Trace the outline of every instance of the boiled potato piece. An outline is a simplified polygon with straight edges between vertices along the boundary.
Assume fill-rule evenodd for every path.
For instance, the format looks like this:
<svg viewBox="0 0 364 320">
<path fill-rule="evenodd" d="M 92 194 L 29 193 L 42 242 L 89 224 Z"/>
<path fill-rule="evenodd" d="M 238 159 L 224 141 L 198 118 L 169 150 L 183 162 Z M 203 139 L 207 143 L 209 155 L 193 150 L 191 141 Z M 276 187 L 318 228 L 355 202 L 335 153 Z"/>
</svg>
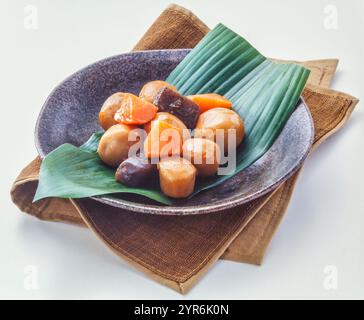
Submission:
<svg viewBox="0 0 364 320">
<path fill-rule="evenodd" d="M 118 124 L 109 128 L 104 134 L 100 140 L 99 146 L 97 151 L 102 161 L 111 167 L 115 167 L 119 166 L 121 162 L 128 158 L 128 154 L 130 147 L 136 143 L 140 140 L 137 133 L 132 131 L 137 127 L 122 124 Z"/>
<path fill-rule="evenodd" d="M 163 87 L 167 87 L 174 91 L 177 91 L 175 87 L 172 85 L 164 81 L 158 80 L 154 80 L 156 81 L 151 81 L 145 84 L 139 94 L 139 97 L 144 99 L 151 103 L 153 103 L 155 97 L 161 88 L 162 89 Z"/>
<path fill-rule="evenodd" d="M 220 145 L 220 148 L 227 152 L 228 148 L 228 137 L 229 129 L 233 129 L 235 133 L 236 139 L 236 147 L 241 143 L 244 137 L 244 125 L 243 121 L 239 115 L 232 110 L 224 108 L 216 108 L 208 110 L 200 115 L 197 122 L 194 136 L 198 138 L 205 138 L 217 142 L 219 142 L 217 138 L 217 132 L 222 129 L 223 139 L 224 143 Z"/>
<path fill-rule="evenodd" d="M 218 169 L 220 161 L 220 150 L 217 144 L 210 140 L 202 138 L 193 138 L 195 139 L 190 139 L 184 142 L 183 147 L 183 157 L 191 161 L 198 171 L 198 175 L 204 177 L 211 176 L 215 175 Z"/>
<path fill-rule="evenodd" d="M 173 115 L 167 112 L 158 112 L 155 117 L 152 121 L 144 125 L 144 130 L 148 133 L 150 132 L 151 128 L 156 122 L 161 121 L 167 123 L 173 127 L 174 127 L 181 130 L 183 137 L 184 141 L 190 138 L 190 131 L 180 119 Z"/>
<path fill-rule="evenodd" d="M 109 129 L 109 128 L 117 123 L 114 118 L 114 116 L 116 112 L 120 107 L 122 103 L 125 93 L 119 92 L 117 92 L 109 97 L 103 104 L 99 113 L 99 122 L 102 128 L 105 130 Z"/>
<path fill-rule="evenodd" d="M 178 157 L 173 157 L 171 158 L 165 158 L 161 160 L 158 164 L 159 175 L 160 179 L 160 186 L 163 193 L 170 197 L 175 198 L 183 198 L 187 197 L 192 194 L 194 188 L 197 170 L 191 163 L 191 162 L 186 159 Z"/>
</svg>

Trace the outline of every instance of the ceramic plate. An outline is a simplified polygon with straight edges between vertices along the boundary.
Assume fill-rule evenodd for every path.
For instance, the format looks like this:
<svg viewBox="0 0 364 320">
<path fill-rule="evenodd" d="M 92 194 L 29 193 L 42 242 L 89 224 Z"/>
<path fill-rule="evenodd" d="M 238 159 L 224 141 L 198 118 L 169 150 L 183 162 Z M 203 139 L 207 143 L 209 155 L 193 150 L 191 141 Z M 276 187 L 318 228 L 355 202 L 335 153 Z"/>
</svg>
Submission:
<svg viewBox="0 0 364 320">
<path fill-rule="evenodd" d="M 92 64 L 72 75 L 55 88 L 46 101 L 42 109 L 37 122 L 35 134 L 36 147 L 42 158 L 63 143 L 70 143 L 78 146 L 82 144 L 95 132 L 101 130 L 98 121 L 98 113 L 102 104 L 108 96 L 118 91 L 138 93 L 145 82 L 157 79 L 164 79 L 191 50 L 157 50 L 123 54 L 108 58 Z M 287 179 L 299 168 L 309 151 L 313 141 L 314 132 L 312 118 L 302 98 L 278 138 L 269 150 L 251 166 L 215 188 L 202 192 L 190 199 L 179 200 L 174 206 L 159 205 L 143 197 L 124 193 L 121 198 L 113 196 L 102 196 L 93 198 L 109 205 L 137 212 L 171 215 L 176 214 L 189 214 L 208 213 L 230 208 L 247 202 L 257 198 L 272 190 Z"/>
</svg>

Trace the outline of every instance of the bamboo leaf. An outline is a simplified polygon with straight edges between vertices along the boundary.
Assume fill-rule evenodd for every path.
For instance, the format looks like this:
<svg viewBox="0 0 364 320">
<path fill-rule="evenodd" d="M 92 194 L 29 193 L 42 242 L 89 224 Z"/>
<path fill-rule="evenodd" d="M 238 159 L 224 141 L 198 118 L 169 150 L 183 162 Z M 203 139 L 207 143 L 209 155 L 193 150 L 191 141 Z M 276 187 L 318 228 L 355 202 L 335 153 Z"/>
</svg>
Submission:
<svg viewBox="0 0 364 320">
<path fill-rule="evenodd" d="M 48 197 L 75 198 L 81 198 L 112 193 L 132 193 L 144 196 L 156 201 L 167 205 L 171 204 L 171 200 L 159 191 L 155 190 L 128 187 L 116 182 L 114 177 L 115 171 L 103 164 L 95 150 L 103 133 L 96 133 L 82 146 L 78 148 L 70 144 L 64 144 L 59 147 L 46 156 L 41 165 L 39 184 L 34 199 L 36 201 Z"/>
<path fill-rule="evenodd" d="M 214 92 L 224 95 L 233 102 L 233 108 L 244 120 L 246 134 L 242 145 L 237 150 L 237 165 L 234 171 L 227 175 L 217 176 L 203 181 L 199 180 L 192 196 L 203 190 L 209 189 L 218 185 L 249 166 L 262 156 L 273 144 L 292 113 L 297 103 L 309 75 L 309 71 L 301 66 L 293 64 L 282 64 L 276 63 L 264 57 L 244 39 L 220 23 L 201 42 L 174 70 L 166 80 L 176 86 L 180 93 L 187 95 L 208 92 Z"/>
<path fill-rule="evenodd" d="M 237 167 L 230 175 L 218 176 L 202 181 L 198 181 L 193 195 L 203 190 L 216 186 L 246 168 L 262 156 L 272 145 L 288 120 L 296 105 L 309 75 L 309 71 L 299 65 L 275 63 L 262 55 L 244 39 L 220 23 L 216 28 L 209 32 L 195 48 L 183 60 L 168 77 L 167 81 L 176 86 L 180 93 L 185 95 L 214 92 L 224 95 L 232 101 L 234 110 L 239 113 L 244 120 L 246 134 L 243 143 L 237 150 Z M 171 200 L 166 197 L 158 190 L 130 188 L 115 182 L 113 170 L 105 166 L 99 158 L 96 152 L 99 141 L 103 133 L 95 133 L 80 149 L 66 143 L 49 154 L 44 160 L 41 167 L 39 185 L 34 200 L 52 196 L 56 197 L 75 198 L 126 192 L 142 195 L 164 204 L 172 204 Z"/>
</svg>

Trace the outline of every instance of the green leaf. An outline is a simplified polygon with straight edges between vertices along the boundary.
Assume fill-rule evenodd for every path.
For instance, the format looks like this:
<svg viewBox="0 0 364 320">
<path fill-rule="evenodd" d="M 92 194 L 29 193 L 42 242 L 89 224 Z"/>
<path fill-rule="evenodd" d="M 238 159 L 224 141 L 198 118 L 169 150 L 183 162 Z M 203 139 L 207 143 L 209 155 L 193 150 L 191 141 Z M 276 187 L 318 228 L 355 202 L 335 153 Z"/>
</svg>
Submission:
<svg viewBox="0 0 364 320">
<path fill-rule="evenodd" d="M 187 95 L 191 94 L 215 92 L 224 95 L 232 101 L 234 110 L 239 113 L 244 120 L 246 134 L 243 143 L 237 150 L 237 167 L 230 175 L 218 176 L 202 181 L 198 181 L 193 195 L 203 190 L 216 186 L 246 168 L 258 159 L 270 148 L 288 120 L 297 103 L 309 75 L 309 70 L 294 64 L 282 64 L 273 62 L 262 55 L 244 39 L 220 23 L 216 28 L 209 32 L 175 69 L 166 80 L 176 86 L 180 93 Z M 113 170 L 105 166 L 99 158 L 96 152 L 99 141 L 103 133 L 98 131 L 80 149 L 66 143 L 49 154 L 44 160 L 41 167 L 39 185 L 34 200 L 50 197 L 78 198 L 124 192 L 135 193 L 165 204 L 172 204 L 171 200 L 164 196 L 160 191 L 127 187 L 115 182 Z"/>
<path fill-rule="evenodd" d="M 264 57 L 244 39 L 220 23 L 216 28 L 209 32 L 198 45 L 174 70 L 166 80 L 176 86 L 180 93 L 186 95 L 210 92 L 215 92 L 225 96 L 233 102 L 233 109 L 244 119 L 245 131 L 244 143 L 237 149 L 237 165 L 234 171 L 227 175 L 221 175 L 205 180 L 199 180 L 196 185 L 194 195 L 201 191 L 214 187 L 225 181 L 235 174 L 245 169 L 262 156 L 273 144 L 295 108 L 309 75 L 309 70 L 295 64 L 286 64 L 276 63 Z"/>
<path fill-rule="evenodd" d="M 80 147 L 81 150 L 92 152 L 97 152 L 98 147 L 100 140 L 104 133 L 104 131 L 100 131 L 95 133 L 88 139 L 90 140 L 87 141 L 81 146 Z"/>
<path fill-rule="evenodd" d="M 141 195 L 167 205 L 171 204 L 171 200 L 159 191 L 139 188 L 131 188 L 123 185 L 115 181 L 115 170 L 104 165 L 95 151 L 102 133 L 96 133 L 82 146 L 78 148 L 70 144 L 64 144 L 53 151 L 46 156 L 41 165 L 39 183 L 34 199 L 36 201 L 48 197 L 75 198 L 82 198 L 105 194 L 116 193 L 131 193 Z"/>
</svg>

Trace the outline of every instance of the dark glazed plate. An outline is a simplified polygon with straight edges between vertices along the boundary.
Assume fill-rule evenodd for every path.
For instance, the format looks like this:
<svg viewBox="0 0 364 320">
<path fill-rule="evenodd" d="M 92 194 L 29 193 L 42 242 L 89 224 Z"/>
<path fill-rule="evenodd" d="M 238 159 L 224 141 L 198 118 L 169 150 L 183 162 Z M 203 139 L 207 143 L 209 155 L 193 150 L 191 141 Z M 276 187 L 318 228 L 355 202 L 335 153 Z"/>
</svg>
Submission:
<svg viewBox="0 0 364 320">
<path fill-rule="evenodd" d="M 43 106 L 36 125 L 35 136 L 36 147 L 42 158 L 63 143 L 70 143 L 78 146 L 85 142 L 94 132 L 101 129 L 98 123 L 98 114 L 100 107 L 107 97 L 118 91 L 125 91 L 137 94 L 145 82 L 157 79 L 164 79 L 191 50 L 157 50 L 155 51 L 135 52 L 111 57 L 92 64 L 72 75 L 55 88 Z M 301 98 L 296 108 L 280 135 L 271 148 L 258 160 L 251 166 L 215 188 L 202 192 L 190 199 L 179 200 L 174 206 L 167 206 L 159 205 L 145 198 L 129 194 L 125 194 L 118 198 L 111 196 L 94 197 L 95 200 L 114 206 L 132 211 L 163 215 L 208 213 L 233 207 L 255 199 L 267 193 L 289 178 L 300 166 L 308 154 L 313 141 L 314 133 L 312 119 L 307 107 Z"/>
</svg>

